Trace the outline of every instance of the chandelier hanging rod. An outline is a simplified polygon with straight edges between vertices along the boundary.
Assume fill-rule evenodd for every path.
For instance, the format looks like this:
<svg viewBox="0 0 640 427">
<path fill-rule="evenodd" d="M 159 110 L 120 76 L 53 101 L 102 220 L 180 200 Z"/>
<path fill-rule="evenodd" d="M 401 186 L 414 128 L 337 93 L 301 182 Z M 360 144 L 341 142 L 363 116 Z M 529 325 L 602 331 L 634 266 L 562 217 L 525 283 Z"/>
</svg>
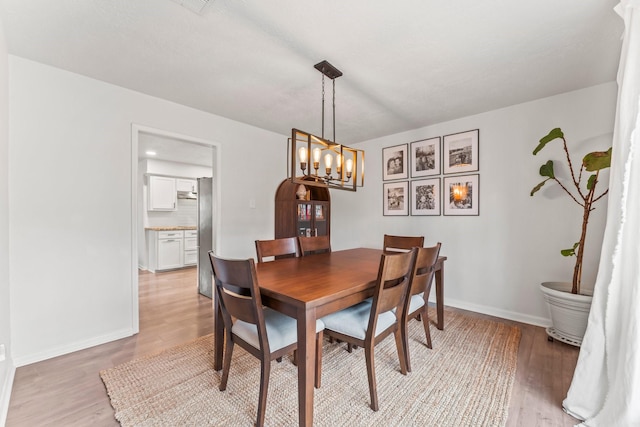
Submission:
<svg viewBox="0 0 640 427">
<path fill-rule="evenodd" d="M 332 117 L 333 141 L 336 141 L 335 130 L 335 79 L 342 76 L 343 73 L 327 61 L 324 60 L 314 65 L 314 67 L 323 74 L 322 81 L 322 133 L 321 135 L 324 140 L 325 119 L 324 121 L 325 105 L 325 76 L 331 79 L 333 84 L 332 97 Z"/>
</svg>

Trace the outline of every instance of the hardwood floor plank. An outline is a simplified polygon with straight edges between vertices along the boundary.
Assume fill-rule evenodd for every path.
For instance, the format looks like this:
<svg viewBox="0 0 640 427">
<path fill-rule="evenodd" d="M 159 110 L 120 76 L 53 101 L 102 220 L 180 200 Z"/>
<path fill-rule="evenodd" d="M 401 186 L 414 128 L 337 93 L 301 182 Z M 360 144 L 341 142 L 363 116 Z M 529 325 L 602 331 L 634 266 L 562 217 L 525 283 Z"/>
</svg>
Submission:
<svg viewBox="0 0 640 427">
<path fill-rule="evenodd" d="M 145 355 L 151 354 L 213 332 L 213 312 L 210 299 L 197 293 L 196 268 L 156 273 L 140 272 L 139 280 L 140 334 L 16 369 L 6 426 L 10 427 L 35 426 L 118 426 L 104 386 L 99 376 L 99 371 Z M 557 426 L 573 426 L 578 421 L 561 411 L 561 405 L 569 386 L 578 355 L 578 349 L 560 342 L 549 342 L 543 328 L 460 310 L 468 315 L 497 320 L 520 327 L 522 334 L 518 355 L 518 365 L 509 408 L 507 427 Z"/>
</svg>

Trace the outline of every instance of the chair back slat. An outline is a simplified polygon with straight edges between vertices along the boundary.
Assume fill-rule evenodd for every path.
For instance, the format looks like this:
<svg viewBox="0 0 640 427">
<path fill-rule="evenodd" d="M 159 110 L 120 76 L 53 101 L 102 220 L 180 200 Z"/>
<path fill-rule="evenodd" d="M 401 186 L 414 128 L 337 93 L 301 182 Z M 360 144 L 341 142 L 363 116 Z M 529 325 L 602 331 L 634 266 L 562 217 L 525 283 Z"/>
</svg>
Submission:
<svg viewBox="0 0 640 427">
<path fill-rule="evenodd" d="M 399 236 L 389 235 L 385 234 L 383 242 L 383 251 L 388 253 L 401 252 L 406 252 L 410 251 L 414 247 L 422 247 L 424 244 L 424 236 Z"/>
<path fill-rule="evenodd" d="M 302 256 L 320 253 L 331 252 L 330 236 L 326 235 L 322 236 L 312 236 L 314 237 L 299 236 L 298 238 L 300 249 Z"/>
<path fill-rule="evenodd" d="M 434 276 L 435 268 L 438 258 L 441 246 L 441 243 L 437 243 L 435 246 L 426 248 L 420 248 L 418 249 L 411 279 L 409 295 L 410 296 L 429 291 Z M 426 294 L 425 299 L 429 297 Z"/>
<path fill-rule="evenodd" d="M 405 300 L 415 257 L 416 250 L 411 250 L 410 252 L 394 254 L 382 254 L 381 261 L 376 286 L 374 293 L 372 308 L 372 316 L 370 316 L 370 329 L 377 315 L 395 308 L 397 309 L 397 317 L 400 318 Z M 372 330 L 375 330 L 375 324 Z"/>
<path fill-rule="evenodd" d="M 256 240 L 255 243 L 258 263 L 265 262 L 265 258 L 274 257 L 300 257 L 300 251 L 297 238 L 295 237 L 290 237 L 288 238 L 282 238 L 270 240 Z"/>
<path fill-rule="evenodd" d="M 259 324 L 263 315 L 261 299 L 256 277 L 254 259 L 242 260 L 232 260 L 220 258 L 209 252 L 210 259 L 214 275 L 216 289 L 225 320 L 225 327 L 231 328 L 231 324 L 227 325 L 227 317 L 239 319 L 252 324 Z"/>
</svg>

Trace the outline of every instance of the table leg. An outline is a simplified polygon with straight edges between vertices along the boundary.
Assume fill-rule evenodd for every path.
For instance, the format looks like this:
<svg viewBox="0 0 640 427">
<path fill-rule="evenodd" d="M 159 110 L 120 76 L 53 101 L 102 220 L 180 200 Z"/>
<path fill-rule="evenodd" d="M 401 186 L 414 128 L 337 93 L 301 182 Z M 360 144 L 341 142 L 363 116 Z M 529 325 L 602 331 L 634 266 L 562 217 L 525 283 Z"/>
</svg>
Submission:
<svg viewBox="0 0 640 427">
<path fill-rule="evenodd" d="M 221 311 L 217 300 L 218 300 L 215 287 L 214 288 L 212 298 L 213 309 L 214 313 L 214 369 L 219 372 L 222 368 L 223 360 L 224 336 L 224 325 Z"/>
<path fill-rule="evenodd" d="M 439 267 L 435 271 L 436 302 L 437 314 L 437 320 L 436 327 L 440 330 L 444 330 L 444 294 L 443 290 L 444 284 L 444 264 L 445 263 L 441 262 Z"/>
<path fill-rule="evenodd" d="M 300 309 L 298 313 L 297 331 L 298 333 L 298 347 L 297 351 L 299 408 L 299 426 L 304 427 L 311 427 L 313 424 L 314 381 L 315 373 L 315 352 L 316 318 L 315 309 Z"/>
</svg>

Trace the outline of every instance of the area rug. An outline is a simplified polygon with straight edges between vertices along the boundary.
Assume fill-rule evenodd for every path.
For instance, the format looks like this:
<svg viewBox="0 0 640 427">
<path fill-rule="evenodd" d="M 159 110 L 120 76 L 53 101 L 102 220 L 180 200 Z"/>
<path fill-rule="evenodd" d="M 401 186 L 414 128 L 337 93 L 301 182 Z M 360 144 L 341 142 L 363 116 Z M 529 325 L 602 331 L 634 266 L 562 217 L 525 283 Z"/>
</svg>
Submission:
<svg viewBox="0 0 640 427">
<path fill-rule="evenodd" d="M 432 326 L 433 349 L 425 348 L 422 324 L 414 320 L 410 324 L 410 346 L 412 371 L 404 377 L 399 371 L 399 364 L 393 338 L 389 337 L 375 348 L 375 364 L 380 410 L 374 413 L 369 406 L 368 382 L 363 348 L 347 353 L 343 344 L 325 342 L 323 350 L 323 366 L 322 387 L 315 390 L 314 409 L 314 426 L 502 426 L 506 423 L 508 406 L 515 375 L 520 332 L 518 328 L 498 322 L 476 318 L 447 310 L 445 330 L 441 331 Z M 249 426 L 254 424 L 257 410 L 260 371 L 258 360 L 236 345 L 234 350 L 227 390 L 222 392 L 218 390 L 221 374 L 213 370 L 213 336 L 209 335 L 154 355 L 134 360 L 100 372 L 115 412 L 115 418 L 124 426 Z M 282 363 L 272 362 L 265 423 L 271 426 L 294 426 L 298 424 L 297 386 L 297 368 L 286 358 Z"/>
</svg>

